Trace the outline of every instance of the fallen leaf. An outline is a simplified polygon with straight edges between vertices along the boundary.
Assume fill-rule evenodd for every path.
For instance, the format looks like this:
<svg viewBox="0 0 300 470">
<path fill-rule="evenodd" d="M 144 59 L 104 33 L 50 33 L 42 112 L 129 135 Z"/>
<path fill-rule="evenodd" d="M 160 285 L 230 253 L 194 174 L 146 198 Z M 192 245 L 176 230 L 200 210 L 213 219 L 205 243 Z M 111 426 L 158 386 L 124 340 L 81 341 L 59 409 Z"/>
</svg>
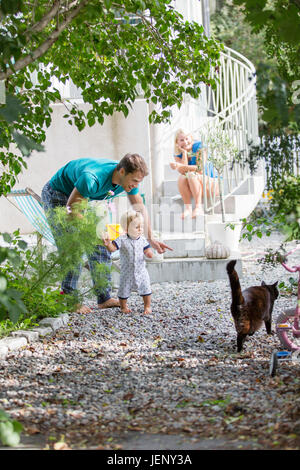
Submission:
<svg viewBox="0 0 300 470">
<path fill-rule="evenodd" d="M 26 431 L 29 435 L 37 434 L 41 432 L 40 431 L 36 426 L 30 426 L 32 427 L 28 427 L 27 426 Z"/>
<path fill-rule="evenodd" d="M 53 446 L 54 450 L 71 450 L 71 449 L 68 445 L 67 443 L 63 442 L 56 442 Z"/>
<path fill-rule="evenodd" d="M 80 352 L 81 351 L 85 353 L 90 354 L 92 351 L 92 349 L 86 348 L 80 348 Z"/>
<path fill-rule="evenodd" d="M 127 429 L 132 429 L 136 431 L 144 431 L 144 429 L 143 428 L 138 426 L 137 424 L 133 423 L 127 427 L 129 428 Z"/>
<path fill-rule="evenodd" d="M 166 359 L 164 357 L 156 354 L 155 356 L 155 360 L 159 361 L 163 361 Z"/>
<path fill-rule="evenodd" d="M 130 392 L 128 393 L 123 396 L 123 400 L 129 400 L 133 398 L 134 396 L 134 394 Z"/>
</svg>

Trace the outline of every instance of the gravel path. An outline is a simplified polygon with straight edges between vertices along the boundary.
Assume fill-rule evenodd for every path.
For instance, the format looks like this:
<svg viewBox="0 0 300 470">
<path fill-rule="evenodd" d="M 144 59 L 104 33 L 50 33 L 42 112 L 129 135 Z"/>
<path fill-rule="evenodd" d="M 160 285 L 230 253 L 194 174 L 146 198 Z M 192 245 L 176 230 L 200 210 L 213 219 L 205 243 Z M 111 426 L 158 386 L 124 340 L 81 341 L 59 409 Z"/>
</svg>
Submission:
<svg viewBox="0 0 300 470">
<path fill-rule="evenodd" d="M 25 425 L 25 434 L 45 437 L 49 448 L 64 435 L 64 446 L 71 448 L 130 449 L 129 437 L 143 435 L 148 439 L 144 445 L 149 448 L 149 435 L 182 437 L 189 440 L 188 448 L 199 448 L 201 440 L 215 438 L 210 442 L 221 442 L 222 448 L 261 449 L 300 449 L 300 418 L 299 377 L 300 365 L 284 362 L 273 379 L 268 374 L 271 351 L 280 347 L 277 336 L 267 336 L 263 328 L 248 340 L 242 353 L 236 354 L 236 335 L 230 312 L 230 292 L 228 279 L 211 282 L 189 282 L 153 284 L 153 314 L 148 316 L 143 315 L 142 299 L 133 293 L 128 304 L 136 311 L 128 316 L 115 309 L 95 310 L 89 315 L 71 314 L 68 326 L 42 341 L 28 345 L 25 349 L 10 353 L 5 360 L 0 361 L 0 407 Z M 260 284 L 263 278 L 267 283 L 290 278 L 282 267 L 270 268 L 264 273 L 252 253 L 264 250 L 262 244 L 242 242 L 243 270 L 242 287 Z M 284 306 L 290 306 L 295 297 L 281 296 L 275 303 L 275 317 Z M 279 246 L 280 238 L 265 241 L 265 246 Z"/>
</svg>

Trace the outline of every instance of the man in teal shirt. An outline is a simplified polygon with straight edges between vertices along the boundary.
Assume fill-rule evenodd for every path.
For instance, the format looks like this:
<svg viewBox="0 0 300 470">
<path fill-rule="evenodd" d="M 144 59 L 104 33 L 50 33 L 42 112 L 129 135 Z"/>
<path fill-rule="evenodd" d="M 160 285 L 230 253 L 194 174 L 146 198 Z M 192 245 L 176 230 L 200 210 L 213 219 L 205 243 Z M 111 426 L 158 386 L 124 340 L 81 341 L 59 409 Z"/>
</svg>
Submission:
<svg viewBox="0 0 300 470">
<path fill-rule="evenodd" d="M 102 200 L 106 198 L 109 191 L 113 191 L 115 196 L 125 191 L 132 205 L 143 214 L 145 222 L 145 230 L 151 246 L 160 253 L 165 252 L 169 247 L 162 242 L 153 239 L 152 232 L 147 212 L 138 189 L 139 184 L 148 173 L 146 164 L 142 157 L 136 154 L 126 154 L 119 162 L 107 159 L 93 159 L 87 158 L 72 160 L 59 170 L 44 187 L 42 191 L 42 200 L 46 210 L 52 209 L 58 206 L 67 206 L 69 211 L 72 215 L 73 205 L 85 199 L 94 200 Z M 110 287 L 103 292 L 97 292 L 98 308 L 119 307 L 119 300 L 112 298 Z M 110 254 L 104 246 L 98 244 L 91 259 L 90 266 L 97 262 L 111 264 Z M 69 293 L 77 289 L 77 285 L 80 272 L 68 274 L 62 285 L 63 292 Z M 89 313 L 90 309 L 85 306 L 79 306 L 78 313 Z M 92 278 L 95 272 L 91 268 Z"/>
<path fill-rule="evenodd" d="M 75 187 L 83 198 L 94 200 L 103 200 L 112 189 L 115 195 L 124 192 L 124 188 L 119 184 L 118 178 L 114 178 L 117 183 L 112 182 L 114 172 L 119 162 L 107 159 L 96 159 L 85 158 L 71 161 L 59 170 L 50 180 L 50 184 L 53 189 L 64 193 L 69 196 Z M 138 194 L 139 192 L 137 187 L 133 187 L 128 194 Z M 138 181 L 144 177 L 142 176 L 146 169 L 141 169 L 141 175 L 137 175 Z"/>
</svg>

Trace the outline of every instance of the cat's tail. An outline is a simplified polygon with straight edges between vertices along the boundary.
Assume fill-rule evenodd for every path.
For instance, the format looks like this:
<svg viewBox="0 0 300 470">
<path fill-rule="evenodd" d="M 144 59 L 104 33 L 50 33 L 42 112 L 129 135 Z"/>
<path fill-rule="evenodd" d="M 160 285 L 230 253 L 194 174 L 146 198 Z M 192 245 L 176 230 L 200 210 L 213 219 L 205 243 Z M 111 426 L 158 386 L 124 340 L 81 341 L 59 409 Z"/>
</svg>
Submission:
<svg viewBox="0 0 300 470">
<path fill-rule="evenodd" d="M 237 260 L 233 260 L 228 263 L 226 267 L 230 282 L 231 289 L 232 295 L 232 302 L 236 305 L 241 305 L 244 301 L 244 299 L 242 293 L 239 279 L 238 274 L 235 269 L 236 261 Z"/>
</svg>

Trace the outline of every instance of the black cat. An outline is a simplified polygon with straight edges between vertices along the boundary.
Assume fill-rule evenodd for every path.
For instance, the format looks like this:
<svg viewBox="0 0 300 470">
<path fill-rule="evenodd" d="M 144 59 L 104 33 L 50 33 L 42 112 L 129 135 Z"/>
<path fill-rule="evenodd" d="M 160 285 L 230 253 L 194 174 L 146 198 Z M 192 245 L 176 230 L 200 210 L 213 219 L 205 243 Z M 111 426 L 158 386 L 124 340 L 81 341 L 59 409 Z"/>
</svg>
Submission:
<svg viewBox="0 0 300 470">
<path fill-rule="evenodd" d="M 235 269 L 236 260 L 231 260 L 226 267 L 230 282 L 232 295 L 231 311 L 234 321 L 237 334 L 237 349 L 239 353 L 242 350 L 244 341 L 247 335 L 252 335 L 265 323 L 266 330 L 268 334 L 272 334 L 271 327 L 273 306 L 275 301 L 279 296 L 279 292 L 277 288 L 277 282 L 271 285 L 266 285 L 263 281 L 261 286 L 253 286 L 241 291 L 240 281 L 237 273 Z"/>
</svg>

